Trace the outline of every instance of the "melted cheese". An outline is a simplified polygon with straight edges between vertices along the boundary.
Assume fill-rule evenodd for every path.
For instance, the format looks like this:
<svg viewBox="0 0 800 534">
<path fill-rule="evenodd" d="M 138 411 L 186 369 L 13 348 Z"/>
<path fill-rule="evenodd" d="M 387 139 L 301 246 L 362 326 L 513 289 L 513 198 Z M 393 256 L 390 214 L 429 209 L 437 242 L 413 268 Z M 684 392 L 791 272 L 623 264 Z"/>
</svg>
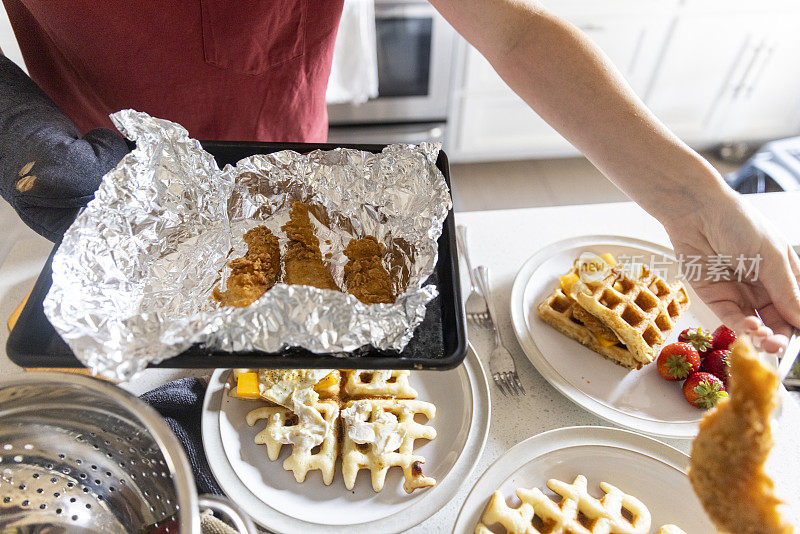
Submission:
<svg viewBox="0 0 800 534">
<path fill-rule="evenodd" d="M 379 453 L 383 453 L 396 451 L 401 445 L 405 435 L 401 428 L 395 415 L 378 408 L 373 412 L 369 403 L 365 401 L 357 401 L 340 412 L 346 428 L 347 436 L 354 442 L 360 444 L 373 444 Z"/>
</svg>

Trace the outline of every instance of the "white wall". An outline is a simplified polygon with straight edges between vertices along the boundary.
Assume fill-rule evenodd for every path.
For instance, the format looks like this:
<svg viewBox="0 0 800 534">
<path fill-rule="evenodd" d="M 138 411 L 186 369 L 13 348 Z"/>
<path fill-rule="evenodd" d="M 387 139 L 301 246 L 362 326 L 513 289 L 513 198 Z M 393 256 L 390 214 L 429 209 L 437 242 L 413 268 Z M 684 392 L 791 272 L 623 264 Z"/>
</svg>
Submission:
<svg viewBox="0 0 800 534">
<path fill-rule="evenodd" d="M 5 55 L 25 70 L 25 67 L 14 35 L 2 2 L 0 2 L 0 47 Z"/>
</svg>

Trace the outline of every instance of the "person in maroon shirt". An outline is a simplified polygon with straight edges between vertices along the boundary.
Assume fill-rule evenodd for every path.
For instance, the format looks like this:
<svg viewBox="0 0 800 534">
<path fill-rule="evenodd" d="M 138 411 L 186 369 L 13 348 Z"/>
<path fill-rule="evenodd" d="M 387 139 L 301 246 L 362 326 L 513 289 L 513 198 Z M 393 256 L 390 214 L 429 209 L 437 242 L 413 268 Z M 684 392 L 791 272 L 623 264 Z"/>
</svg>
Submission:
<svg viewBox="0 0 800 534">
<path fill-rule="evenodd" d="M 109 128 L 108 114 L 129 107 L 183 124 L 194 138 L 248 141 L 324 141 L 327 128 L 325 93 L 342 0 L 143 2 L 80 0 L 3 0 L 32 80 L 5 57 L 0 57 L 0 191 L 30 227 L 56 241 L 72 221 L 77 210 L 91 198 L 102 176 L 128 151 L 126 143 Z M 745 318 L 757 309 L 771 328 L 783 334 L 800 325 L 800 262 L 783 237 L 729 188 L 716 170 L 666 128 L 643 104 L 603 53 L 575 27 L 545 10 L 534 0 L 430 0 L 440 13 L 489 60 L 498 73 L 536 112 L 586 155 L 604 174 L 664 225 L 678 255 L 763 257 L 759 280 L 743 282 L 705 280 L 692 284 L 699 295 L 728 326 L 749 325 L 772 351 L 787 343 L 785 337 Z"/>
</svg>

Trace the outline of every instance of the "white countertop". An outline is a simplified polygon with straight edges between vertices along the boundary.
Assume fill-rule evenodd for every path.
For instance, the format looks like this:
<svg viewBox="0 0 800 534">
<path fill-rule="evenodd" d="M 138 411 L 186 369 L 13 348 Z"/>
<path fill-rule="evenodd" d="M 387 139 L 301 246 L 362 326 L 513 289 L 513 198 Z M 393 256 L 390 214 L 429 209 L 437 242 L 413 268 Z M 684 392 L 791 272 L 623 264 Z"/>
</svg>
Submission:
<svg viewBox="0 0 800 534">
<path fill-rule="evenodd" d="M 485 450 L 474 471 L 457 496 L 439 512 L 409 532 L 449 532 L 462 503 L 478 476 L 507 449 L 526 438 L 554 428 L 577 425 L 611 425 L 569 401 L 546 382 L 528 361 L 517 342 L 511 325 L 509 297 L 516 272 L 528 257 L 546 245 L 570 237 L 588 234 L 614 234 L 645 239 L 669 246 L 667 236 L 660 224 L 633 203 L 618 203 L 462 213 L 456 215 L 457 223 L 468 226 L 470 254 L 474 265 L 483 264 L 490 268 L 492 290 L 498 312 L 502 338 L 516 360 L 519 376 L 528 394 L 523 397 L 503 397 L 491 383 L 492 405 L 491 427 Z M 30 289 L 52 246 L 28 230 L 15 230 L 16 235 L 0 270 L 0 317 L 7 317 Z M 771 193 L 747 198 L 786 234 L 791 244 L 800 244 L 800 193 Z M 794 504 L 796 514 L 800 507 L 800 457 L 793 442 L 779 439 L 769 461 L 782 466 L 783 475 L 777 478 L 778 488 L 792 488 L 793 494 L 784 495 Z M 136 383 L 122 386 L 134 393 L 139 394 L 171 379 L 183 376 L 209 374 L 203 370 L 147 370 Z M 784 429 L 800 429 L 800 406 L 786 396 L 779 424 Z M 485 333 L 470 330 L 470 338 L 486 367 L 492 339 Z M 22 371 L 5 357 L 0 359 L 0 373 L 4 376 Z M 688 453 L 689 440 L 661 440 Z M 7 332 L 1 327 L 0 341 L 5 346 Z M 4 250 L 0 245 L 0 260 Z"/>
</svg>

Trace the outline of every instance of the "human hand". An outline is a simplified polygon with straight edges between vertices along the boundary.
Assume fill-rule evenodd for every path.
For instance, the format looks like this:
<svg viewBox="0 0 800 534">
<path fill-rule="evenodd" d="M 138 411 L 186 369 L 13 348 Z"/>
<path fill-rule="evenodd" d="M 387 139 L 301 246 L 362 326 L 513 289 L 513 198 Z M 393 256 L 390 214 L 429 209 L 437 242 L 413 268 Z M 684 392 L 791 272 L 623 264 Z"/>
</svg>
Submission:
<svg viewBox="0 0 800 534">
<path fill-rule="evenodd" d="M 666 221 L 665 226 L 678 257 L 701 256 L 706 274 L 710 257 L 722 255 L 730 257 L 735 261 L 739 256 L 748 259 L 761 257 L 758 271 L 749 273 L 741 282 L 731 272 L 729 279 L 714 281 L 703 275 L 697 280 L 690 280 L 690 284 L 701 299 L 715 312 L 722 322 L 730 326 L 739 333 L 747 333 L 758 339 L 762 349 L 768 352 L 778 352 L 786 346 L 792 327 L 800 327 L 800 260 L 783 237 L 760 213 L 745 203 L 740 196 L 731 191 L 715 200 L 713 205 L 682 214 L 679 220 Z"/>
</svg>

